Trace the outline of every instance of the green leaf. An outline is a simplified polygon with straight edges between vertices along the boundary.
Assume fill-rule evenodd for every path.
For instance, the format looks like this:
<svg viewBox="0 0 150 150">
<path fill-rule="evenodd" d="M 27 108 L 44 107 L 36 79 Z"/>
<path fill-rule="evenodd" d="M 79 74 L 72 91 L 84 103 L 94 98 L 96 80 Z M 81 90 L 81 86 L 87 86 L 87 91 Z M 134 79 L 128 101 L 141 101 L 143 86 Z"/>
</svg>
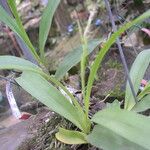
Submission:
<svg viewBox="0 0 150 150">
<path fill-rule="evenodd" d="M 56 138 L 60 141 L 66 144 L 83 144 L 87 143 L 86 136 L 87 135 L 83 133 L 78 131 L 74 131 L 68 130 L 61 128 L 59 128 L 59 132 L 57 133 L 56 134 Z"/>
<path fill-rule="evenodd" d="M 121 34 L 134 25 L 140 22 L 149 17 L 150 17 L 150 10 L 147 11 L 147 12 L 141 15 L 141 16 L 134 20 L 130 22 L 129 22 L 121 27 L 120 26 L 119 30 L 114 33 L 108 40 L 104 45 L 102 49 L 101 49 L 97 55 L 96 60 L 95 58 L 93 65 L 92 63 L 90 74 L 88 80 L 86 95 L 86 101 L 88 101 L 87 105 L 85 107 L 86 110 L 90 109 L 89 108 L 89 104 L 91 92 L 92 87 L 94 80 L 94 79 L 99 68 L 104 57 L 108 51 L 112 44 L 114 44 L 116 40 L 116 38 L 120 36 Z"/>
<path fill-rule="evenodd" d="M 7 0 L 8 3 L 12 13 L 13 13 L 14 16 L 16 20 L 16 22 L 19 27 L 19 29 L 20 27 L 22 31 L 26 34 L 25 30 L 22 24 L 21 20 L 17 11 L 17 9 L 16 2 L 11 0 Z"/>
<path fill-rule="evenodd" d="M 55 85 L 58 87 L 61 87 L 69 97 L 70 97 L 78 112 L 78 114 L 80 114 L 79 120 L 82 122 L 82 127 L 86 133 L 88 133 L 90 129 L 90 120 L 85 118 L 85 115 L 82 108 L 75 97 L 70 93 L 69 92 L 63 85 L 52 76 L 50 76 L 43 72 L 42 69 L 37 66 L 29 61 L 23 59 L 18 57 L 12 56 L 0 56 L 0 69 L 7 69 L 11 70 L 12 69 L 18 70 L 23 72 L 24 71 L 30 71 L 35 72 L 39 74 L 49 81 L 49 80 Z"/>
<path fill-rule="evenodd" d="M 48 3 L 47 7 L 45 9 L 40 22 L 39 33 L 39 45 L 41 58 L 43 61 L 44 57 L 44 49 L 46 41 L 48 36 L 52 21 L 53 17 L 54 14 L 60 2 L 60 0 L 49 0 Z"/>
<path fill-rule="evenodd" d="M 135 144 L 124 138 L 120 136 L 119 136 L 111 130 L 108 129 L 100 125 L 96 125 L 93 130 L 91 134 L 88 137 L 88 142 L 97 147 L 102 148 L 105 150 L 147 150 L 140 146 Z"/>
<path fill-rule="evenodd" d="M 23 71 L 27 70 L 30 71 L 41 73 L 43 74 L 42 71 L 43 70 L 36 65 L 27 60 L 17 57 L 13 56 L 9 56 L 5 55 L 7 56 L 0 56 L 0 69 L 10 69 L 8 70 L 14 69 Z"/>
<path fill-rule="evenodd" d="M 0 6 L 0 21 L 4 22 L 4 23 L 10 27 L 11 29 L 17 33 L 18 32 L 19 34 L 20 31 L 15 20 L 16 19 L 14 19 L 8 15 L 6 11 L 1 7 L 3 6 Z"/>
<path fill-rule="evenodd" d="M 20 76 L 22 77 L 17 78 L 16 81 L 21 87 L 33 96 L 44 104 L 51 109 L 62 116 L 69 120 L 73 123 L 79 128 L 84 131 L 84 130 L 82 127 L 82 121 L 84 120 L 83 118 L 85 117 L 75 106 L 71 104 L 67 98 L 63 96 L 60 92 L 39 74 L 28 71 L 26 71 Z"/>
<path fill-rule="evenodd" d="M 136 104 L 132 109 L 133 111 L 140 112 L 144 111 L 150 108 L 150 94 L 148 95 L 143 98 L 137 103 Z"/>
<path fill-rule="evenodd" d="M 146 149 L 137 144 L 135 144 L 135 143 L 128 140 L 121 136 L 120 136 L 111 130 L 104 127 L 100 125 L 96 125 L 93 130 L 91 134 L 88 137 L 88 142 L 97 147 L 101 148 L 105 150 L 149 150 L 147 149 Z"/>
<path fill-rule="evenodd" d="M 116 99 L 117 100 L 115 100 L 111 103 L 106 103 L 107 108 L 110 107 L 108 108 L 112 107 L 116 107 L 120 108 L 121 103 Z"/>
<path fill-rule="evenodd" d="M 150 144 L 149 140 L 150 130 L 150 120 L 147 116 L 140 115 L 134 112 L 120 109 L 117 107 L 115 107 L 111 108 L 105 109 L 96 113 L 92 119 L 92 121 L 100 125 L 103 131 L 104 128 L 104 132 L 99 130 L 99 134 L 107 135 L 106 139 L 105 136 L 101 143 L 101 141 L 102 135 L 100 139 L 98 140 L 101 145 L 102 143 L 103 148 L 107 150 L 137 150 L 135 149 L 142 150 L 150 150 Z M 93 135 L 89 136 L 89 142 L 91 138 L 91 143 L 96 145 L 97 147 L 98 143 L 94 143 L 93 141 L 93 137 L 94 138 L 97 131 L 97 134 L 99 129 L 94 130 L 94 131 Z M 108 141 L 111 142 L 108 146 Z M 109 133 L 110 130 L 110 135 Z M 119 139 L 120 136 L 120 141 Z"/>
<path fill-rule="evenodd" d="M 145 86 L 143 91 L 141 91 L 141 92 L 138 96 L 138 98 L 139 100 L 143 98 L 145 95 L 150 94 L 150 81 L 149 84 L 148 82 L 146 86 Z"/>
<path fill-rule="evenodd" d="M 0 21 L 2 21 L 4 23 L 14 32 L 22 39 L 30 50 L 32 54 L 39 63 L 41 62 L 38 55 L 37 54 L 27 35 L 27 34 L 24 33 L 18 25 L 14 18 L 10 17 L 7 13 L 2 7 L 1 5 L 0 8 Z"/>
<path fill-rule="evenodd" d="M 61 78 L 62 80 L 63 76 L 65 76 L 66 73 L 74 66 L 81 61 L 82 51 L 83 53 L 82 49 L 82 46 L 78 46 L 77 48 L 72 51 L 67 55 L 66 56 L 64 59 L 62 63 L 61 62 L 56 72 L 55 77 L 60 80 Z M 88 44 L 88 54 L 90 54 L 102 41 L 96 39 L 91 41 Z"/>
<path fill-rule="evenodd" d="M 134 88 L 134 89 L 136 93 L 137 94 L 139 90 L 140 84 L 146 71 L 146 70 L 148 67 L 150 63 L 150 48 L 149 50 L 145 50 L 140 53 L 135 60 L 132 66 L 130 71 L 130 75 Z M 129 86 L 129 84 L 128 82 L 126 87 L 125 102 L 125 109 L 130 110 L 134 107 L 135 103 L 134 98 Z"/>
</svg>

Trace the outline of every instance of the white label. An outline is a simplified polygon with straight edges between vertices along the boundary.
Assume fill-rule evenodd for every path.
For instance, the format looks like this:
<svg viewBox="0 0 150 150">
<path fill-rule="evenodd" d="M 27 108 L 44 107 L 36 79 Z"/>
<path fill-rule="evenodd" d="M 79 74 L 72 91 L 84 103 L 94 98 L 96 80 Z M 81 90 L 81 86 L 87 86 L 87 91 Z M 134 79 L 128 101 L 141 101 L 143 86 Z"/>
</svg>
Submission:
<svg viewBox="0 0 150 150">
<path fill-rule="evenodd" d="M 18 119 L 21 117 L 21 113 L 18 107 L 15 99 L 12 91 L 11 83 L 8 81 L 6 85 L 6 93 L 10 107 L 13 115 L 15 117 Z"/>
</svg>

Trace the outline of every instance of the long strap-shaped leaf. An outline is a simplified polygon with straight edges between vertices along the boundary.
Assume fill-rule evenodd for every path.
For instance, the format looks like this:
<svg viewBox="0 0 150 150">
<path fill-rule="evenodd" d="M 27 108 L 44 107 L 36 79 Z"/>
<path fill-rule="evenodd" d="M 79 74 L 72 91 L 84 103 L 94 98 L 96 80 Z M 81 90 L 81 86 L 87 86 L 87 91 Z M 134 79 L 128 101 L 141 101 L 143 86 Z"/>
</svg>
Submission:
<svg viewBox="0 0 150 150">
<path fill-rule="evenodd" d="M 42 76 L 49 81 L 50 81 L 55 85 L 58 87 L 61 87 L 65 92 L 71 99 L 77 110 L 78 114 L 80 114 L 80 117 L 77 119 L 81 121 L 83 131 L 86 133 L 88 133 L 90 129 L 90 120 L 85 117 L 85 113 L 83 112 L 82 108 L 75 97 L 58 81 L 53 77 L 48 75 L 42 71 L 42 69 L 36 65 L 32 63 L 31 62 L 18 57 L 12 56 L 0 56 L 0 69 L 13 69 L 18 70 L 23 72 L 24 71 L 31 71 Z"/>
<path fill-rule="evenodd" d="M 52 76 L 50 76 L 43 72 L 41 68 L 27 60 L 17 57 L 13 56 L 9 56 L 5 55 L 6 56 L 0 56 L 0 69 L 9 69 L 9 70 L 13 69 L 21 71 L 21 72 L 26 71 L 31 71 L 37 73 L 38 73 L 44 77 L 46 79 L 50 81 L 56 85 L 57 87 L 61 87 L 64 91 L 71 99 L 76 107 L 78 107 L 78 110 L 79 108 L 81 112 L 83 112 L 81 107 L 75 98 L 61 83 Z"/>
<path fill-rule="evenodd" d="M 143 51 L 138 55 L 133 64 L 130 71 L 130 75 L 132 82 L 133 83 L 136 94 L 137 94 L 138 90 L 139 90 L 140 84 L 146 71 L 146 70 L 148 67 L 150 63 L 150 50 L 145 50 Z M 131 110 L 134 107 L 135 103 L 134 98 L 131 91 L 128 82 L 126 88 L 125 103 L 125 109 Z"/>
<path fill-rule="evenodd" d="M 37 64 L 36 58 L 37 54 L 35 50 L 35 49 L 32 48 L 31 50 L 22 39 L 15 34 L 16 39 L 19 45 L 22 50 L 25 57 L 26 58 L 30 61 L 34 63 L 35 64 Z M 7 6 L 9 5 L 10 8 L 6 9 L 4 9 L 8 12 L 10 9 L 11 11 L 11 13 L 15 19 L 18 26 L 24 34 L 25 35 L 27 39 L 29 39 L 27 34 L 22 24 L 21 20 L 17 11 L 17 9 L 16 2 L 11 0 L 6 0 L 8 4 L 4 4 Z M 30 44 L 32 45 L 31 42 Z"/>
<path fill-rule="evenodd" d="M 44 49 L 45 45 L 49 32 L 52 22 L 53 17 L 56 10 L 60 2 L 60 0 L 49 0 L 46 9 L 45 9 L 40 22 L 39 35 L 39 45 L 41 58 L 43 61 L 44 57 Z"/>
<path fill-rule="evenodd" d="M 6 11 L 1 7 L 3 6 L 0 6 L 0 21 L 2 21 L 4 23 L 14 32 L 23 40 L 31 51 L 33 55 L 34 57 L 35 55 L 35 59 L 39 62 L 40 65 L 41 62 L 39 58 L 39 57 L 35 51 L 35 50 L 28 37 L 27 36 L 21 29 L 18 25 L 16 21 L 14 20 L 16 19 L 14 19 L 8 15 Z"/>
<path fill-rule="evenodd" d="M 48 82 L 40 75 L 36 73 L 29 71 L 24 71 L 21 77 L 17 78 L 16 81 L 20 86 L 37 99 L 41 101 L 44 104 L 57 113 L 69 120 L 73 123 L 79 128 L 84 131 L 83 127 L 82 129 L 82 124 L 81 120 L 83 120 L 82 116 L 83 118 L 84 116 L 78 111 L 79 110 L 68 101 L 70 100 L 68 100 L 53 86 Z"/>
<path fill-rule="evenodd" d="M 17 9 L 16 2 L 11 0 L 7 0 L 8 5 L 9 3 L 9 7 L 10 7 L 13 14 L 15 18 L 18 25 L 22 31 L 23 32 L 26 34 L 25 30 L 22 24 L 21 20 L 17 11 Z"/>
<path fill-rule="evenodd" d="M 67 54 L 62 62 L 58 67 L 57 72 L 56 70 L 55 76 L 58 80 L 62 79 L 69 70 L 74 66 L 81 61 L 82 51 L 82 46 L 78 46 L 78 47 L 74 49 L 69 53 Z M 92 40 L 88 42 L 88 54 L 90 54 L 102 41 L 103 40 L 94 39 L 96 40 Z"/>
<path fill-rule="evenodd" d="M 118 36 L 116 40 L 116 44 L 117 44 L 120 55 L 124 68 L 127 79 L 130 87 L 130 89 L 132 92 L 133 98 L 134 96 L 135 103 L 137 102 L 136 93 L 135 93 L 133 85 L 129 74 L 129 70 L 127 64 L 124 54 L 123 49 L 121 45 L 121 43 L 119 37 Z M 104 0 L 105 2 L 106 8 L 109 13 L 110 18 L 112 26 L 113 31 L 117 32 L 115 31 L 117 31 L 117 27 L 115 23 L 111 9 L 110 4 L 108 0 Z"/>
<path fill-rule="evenodd" d="M 17 57 L 13 56 L 9 56 L 5 55 L 6 56 L 0 56 L 0 69 L 10 69 L 8 70 L 13 69 L 23 71 L 27 71 L 25 70 L 32 71 L 38 73 L 43 74 L 43 72 L 41 68 L 27 60 Z"/>
<path fill-rule="evenodd" d="M 90 142 L 96 146 L 104 148 L 104 150 L 150 150 L 150 144 L 149 140 L 150 130 L 150 119 L 147 117 L 138 114 L 131 111 L 123 110 L 117 107 L 113 107 L 106 109 L 95 114 L 93 118 L 91 120 L 99 125 L 95 127 L 93 132 L 92 133 L 89 137 L 89 142 Z"/>
<path fill-rule="evenodd" d="M 94 76 L 95 78 L 98 68 L 99 68 L 102 61 L 107 52 L 111 46 L 111 45 L 115 43 L 117 37 L 119 36 L 128 29 L 134 25 L 140 22 L 149 17 L 150 17 L 150 10 L 148 10 L 148 11 L 133 21 L 130 22 L 124 25 L 116 32 L 110 37 L 98 54 L 95 60 L 94 61 L 93 65 L 91 66 L 91 70 L 88 80 L 86 95 L 86 103 L 85 108 L 87 113 L 89 109 L 89 101 L 92 87 L 94 80 Z"/>
</svg>

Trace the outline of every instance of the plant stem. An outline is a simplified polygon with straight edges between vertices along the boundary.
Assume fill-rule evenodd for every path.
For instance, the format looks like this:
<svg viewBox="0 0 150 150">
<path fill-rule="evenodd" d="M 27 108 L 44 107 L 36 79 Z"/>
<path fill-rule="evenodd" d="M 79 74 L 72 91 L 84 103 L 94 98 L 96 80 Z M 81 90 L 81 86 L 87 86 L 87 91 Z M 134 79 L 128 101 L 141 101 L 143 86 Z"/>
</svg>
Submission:
<svg viewBox="0 0 150 150">
<path fill-rule="evenodd" d="M 86 64 L 86 60 L 87 56 L 86 58 L 87 54 L 87 41 L 85 37 L 84 38 L 82 28 L 80 24 L 79 19 L 77 21 L 80 35 L 82 46 L 82 53 L 80 65 L 81 71 L 80 75 L 81 73 L 81 80 L 82 92 L 84 104 L 84 105 L 86 109 L 86 105 L 85 94 L 85 76 Z M 85 110 L 85 111 L 88 117 L 88 112 L 86 110 L 85 108 Z"/>
<path fill-rule="evenodd" d="M 83 32 L 79 18 L 79 16 L 77 22 L 78 26 L 80 35 L 82 46 L 82 51 L 83 49 L 82 53 L 80 65 L 81 69 L 81 74 L 80 72 L 81 77 L 81 81 L 82 91 L 84 106 L 85 112 L 85 116 L 83 125 L 86 130 L 86 133 L 89 133 L 91 128 L 91 122 L 89 121 L 88 110 L 89 109 L 85 109 L 89 106 L 89 102 L 87 101 L 86 100 L 86 96 L 85 92 L 86 94 L 85 89 L 86 91 L 85 84 L 86 84 L 85 81 L 85 72 L 86 68 L 87 58 L 88 54 L 87 56 L 88 51 L 87 50 L 88 46 L 86 37 L 83 34 Z"/>
</svg>

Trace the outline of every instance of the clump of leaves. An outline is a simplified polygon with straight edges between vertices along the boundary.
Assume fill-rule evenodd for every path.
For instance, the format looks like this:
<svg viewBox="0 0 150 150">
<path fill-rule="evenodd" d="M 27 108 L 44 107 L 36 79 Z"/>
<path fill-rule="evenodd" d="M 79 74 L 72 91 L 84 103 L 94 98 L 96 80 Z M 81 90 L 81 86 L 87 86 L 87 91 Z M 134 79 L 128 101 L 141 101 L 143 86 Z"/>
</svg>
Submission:
<svg viewBox="0 0 150 150">
<path fill-rule="evenodd" d="M 150 149 L 149 137 L 150 133 L 150 120 L 145 116 L 140 115 L 133 111 L 140 111 L 149 107 L 149 95 L 146 95 L 140 99 L 138 103 L 134 102 L 132 93 L 128 84 L 126 88 L 125 105 L 124 109 L 120 109 L 119 103 L 115 104 L 103 110 L 98 112 L 90 120 L 89 116 L 90 98 L 92 86 L 97 72 L 104 57 L 112 45 L 121 34 L 134 25 L 142 21 L 150 16 L 150 11 L 148 11 L 139 17 L 119 28 L 105 43 L 97 55 L 93 63 L 90 67 L 90 73 L 86 88 L 84 80 L 87 56 L 94 48 L 93 45 L 89 50 L 89 46 L 85 37 L 81 35 L 82 45 L 82 51 L 74 51 L 75 55 L 68 56 L 67 58 L 58 69 L 56 76 L 49 75 L 44 66 L 44 50 L 45 44 L 51 24 L 53 15 L 60 1 L 61 0 L 49 0 L 48 4 L 42 16 L 39 34 L 39 42 L 40 56 L 38 56 L 23 27 L 16 8 L 15 2 L 11 0 L 8 0 L 9 5 L 14 15 L 15 19 L 9 16 L 0 5 L 0 20 L 10 27 L 24 42 L 29 49 L 31 53 L 40 65 L 36 65 L 22 58 L 11 56 L 0 56 L 0 69 L 18 70 L 22 72 L 21 76 L 15 79 L 18 84 L 29 93 L 37 99 L 39 100 L 51 109 L 71 122 L 79 129 L 77 130 L 68 130 L 61 127 L 56 135 L 57 139 L 67 144 L 83 144 L 90 143 L 98 147 L 102 147 L 105 150 L 134 150 L 132 149 L 141 150 Z M 61 73 L 65 74 L 72 66 L 79 62 L 81 60 L 81 68 L 82 90 L 84 107 L 81 106 L 76 98 L 63 86 L 59 80 L 61 76 Z M 139 54 L 132 67 L 130 74 L 136 93 L 138 92 L 139 85 L 150 62 L 150 50 L 145 50 Z M 71 103 L 58 89 L 61 88 L 71 100 Z M 96 124 L 92 130 L 91 125 L 92 123 Z M 96 42 L 95 47 L 98 46 Z"/>
</svg>

